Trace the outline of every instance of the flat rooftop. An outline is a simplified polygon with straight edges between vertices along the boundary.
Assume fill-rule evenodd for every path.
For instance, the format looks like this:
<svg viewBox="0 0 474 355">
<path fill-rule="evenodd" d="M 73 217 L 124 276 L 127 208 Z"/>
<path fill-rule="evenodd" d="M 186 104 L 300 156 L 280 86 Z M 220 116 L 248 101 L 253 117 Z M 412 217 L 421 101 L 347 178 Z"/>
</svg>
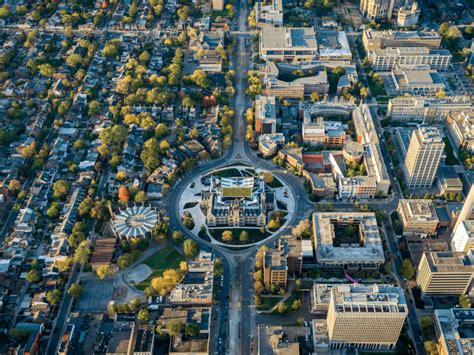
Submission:
<svg viewBox="0 0 474 355">
<path fill-rule="evenodd" d="M 429 221 L 438 222 L 438 219 L 434 204 L 431 200 L 425 199 L 400 199 L 399 202 L 406 220 L 409 222 L 427 222 Z"/>
<path fill-rule="evenodd" d="M 261 34 L 261 43 L 263 48 L 267 49 L 299 49 L 297 48 L 306 49 L 317 49 L 317 43 L 314 27 L 303 28 L 271 27 L 263 27 Z"/>
</svg>

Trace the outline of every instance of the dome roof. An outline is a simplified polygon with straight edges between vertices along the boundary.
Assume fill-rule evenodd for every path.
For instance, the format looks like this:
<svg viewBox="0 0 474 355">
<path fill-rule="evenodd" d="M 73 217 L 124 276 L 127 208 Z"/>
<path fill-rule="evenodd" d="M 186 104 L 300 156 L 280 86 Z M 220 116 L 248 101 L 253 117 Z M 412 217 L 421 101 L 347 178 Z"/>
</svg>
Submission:
<svg viewBox="0 0 474 355">
<path fill-rule="evenodd" d="M 144 236 L 151 231 L 155 224 L 157 223 L 158 219 L 156 212 L 149 207 L 141 206 L 133 206 L 121 211 L 119 215 L 117 215 L 112 223 L 113 230 L 119 235 L 128 238 Z"/>
</svg>

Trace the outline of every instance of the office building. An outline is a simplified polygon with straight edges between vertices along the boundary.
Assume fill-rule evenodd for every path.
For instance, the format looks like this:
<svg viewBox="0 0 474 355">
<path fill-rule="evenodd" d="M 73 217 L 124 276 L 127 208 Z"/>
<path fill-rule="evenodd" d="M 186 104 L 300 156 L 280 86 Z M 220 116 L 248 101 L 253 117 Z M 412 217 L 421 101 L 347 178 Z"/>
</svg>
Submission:
<svg viewBox="0 0 474 355">
<path fill-rule="evenodd" d="M 407 187 L 411 189 L 424 188 L 430 188 L 433 184 L 444 149 L 444 145 L 439 130 L 433 127 L 421 127 L 413 132 L 405 159 L 404 167 L 404 171 Z"/>
<path fill-rule="evenodd" d="M 467 251 L 471 249 L 473 245 L 474 237 L 474 187 L 471 187 L 468 195 L 465 200 L 463 205 L 453 229 L 452 237 L 451 242 L 451 247 L 453 251 L 459 251 L 457 252 Z"/>
<path fill-rule="evenodd" d="M 317 44 L 315 31 L 313 27 L 301 28 L 275 27 L 265 27 L 261 29 L 260 38 L 260 57 L 265 60 L 287 61 L 304 60 L 311 60 L 315 58 L 317 54 Z"/>
<path fill-rule="evenodd" d="M 461 179 L 460 179 L 455 167 L 451 166 L 440 166 L 438 169 L 437 179 L 437 183 L 439 190 L 440 195 L 448 194 L 458 194 L 462 196 L 463 187 Z"/>
<path fill-rule="evenodd" d="M 351 61 L 352 57 L 352 53 L 349 44 L 346 33 L 343 31 L 321 29 L 317 31 L 316 36 L 318 48 L 318 59 L 322 61 L 342 61 Z"/>
<path fill-rule="evenodd" d="M 472 105 L 470 97 L 466 96 L 447 96 L 446 98 L 426 97 L 397 97 L 389 99 L 386 116 L 396 121 L 417 122 L 429 123 L 434 122 L 444 122 L 448 117 L 464 110 L 468 111 L 472 110 Z M 449 128 L 450 121 L 448 119 L 448 130 Z"/>
<path fill-rule="evenodd" d="M 403 227 L 403 233 L 406 235 L 435 235 L 439 222 L 439 221 L 434 204 L 431 200 L 425 199 L 400 199 L 397 211 Z"/>
<path fill-rule="evenodd" d="M 383 31 L 378 31 L 370 29 L 363 32 L 362 39 L 365 50 L 368 51 L 374 49 L 378 49 L 402 47 L 426 47 L 430 49 L 439 49 L 441 44 L 442 37 L 436 32 L 414 31 L 395 31 L 391 30 Z"/>
<path fill-rule="evenodd" d="M 408 313 L 408 309 L 404 294 L 403 289 L 390 285 L 364 285 L 352 284 L 350 285 L 335 285 L 331 288 L 331 292 L 326 323 L 327 323 L 328 347 L 334 349 L 354 348 L 362 350 L 389 350 L 394 348 L 396 344 Z"/>
<path fill-rule="evenodd" d="M 277 122 L 276 115 L 276 103 L 275 96 L 265 96 L 257 95 L 255 98 L 255 130 L 256 134 L 272 134 L 276 133 L 276 126 Z"/>
<path fill-rule="evenodd" d="M 434 325 L 438 348 L 438 353 L 441 355 L 468 355 L 474 353 L 474 334 L 473 330 L 474 318 L 474 310 L 470 309 L 456 308 L 450 309 L 437 309 L 434 313 Z"/>
<path fill-rule="evenodd" d="M 375 269 L 379 267 L 385 260 L 381 241 L 375 216 L 372 212 L 318 212 L 313 214 L 312 220 L 313 226 L 313 241 L 316 252 L 316 259 L 319 266 L 328 268 Z"/>
<path fill-rule="evenodd" d="M 424 295 L 431 296 L 459 296 L 469 291 L 474 273 L 474 266 L 472 263 L 472 252 L 425 252 L 423 255 L 417 271 L 416 281 Z"/>
<path fill-rule="evenodd" d="M 375 20 L 390 20 L 393 12 L 394 0 L 362 0 L 360 3 L 360 9 L 363 15 L 370 21 Z"/>
<path fill-rule="evenodd" d="M 416 26 L 418 22 L 421 11 L 418 6 L 418 2 L 414 2 L 413 4 L 405 6 L 400 7 L 398 11 L 397 18 L 397 23 L 398 27 L 409 27 Z"/>
<path fill-rule="evenodd" d="M 427 69 L 428 66 L 422 68 L 396 69 L 392 70 L 389 77 L 385 80 L 385 87 L 388 94 L 394 96 L 407 94 L 417 96 L 435 96 L 437 93 L 446 91 L 444 81 L 436 70 Z"/>
<path fill-rule="evenodd" d="M 417 65 L 427 65 L 431 69 L 441 71 L 445 71 L 449 69 L 452 61 L 452 55 L 448 50 L 440 49 L 430 49 L 426 47 L 392 47 L 390 48 L 368 50 L 367 57 L 374 71 L 390 71 L 398 66 Z"/>
</svg>

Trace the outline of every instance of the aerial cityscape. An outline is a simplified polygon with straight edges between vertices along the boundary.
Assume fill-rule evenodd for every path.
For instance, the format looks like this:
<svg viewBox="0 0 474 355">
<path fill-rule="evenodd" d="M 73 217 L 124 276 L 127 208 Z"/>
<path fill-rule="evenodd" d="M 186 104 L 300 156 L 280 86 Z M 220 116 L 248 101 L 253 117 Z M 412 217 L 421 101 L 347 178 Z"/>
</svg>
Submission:
<svg viewBox="0 0 474 355">
<path fill-rule="evenodd" d="M 0 355 L 166 355 L 324 355 L 389 354 L 474 355 L 474 173 L 474 0 L 83 0 L 0 0 Z"/>
</svg>

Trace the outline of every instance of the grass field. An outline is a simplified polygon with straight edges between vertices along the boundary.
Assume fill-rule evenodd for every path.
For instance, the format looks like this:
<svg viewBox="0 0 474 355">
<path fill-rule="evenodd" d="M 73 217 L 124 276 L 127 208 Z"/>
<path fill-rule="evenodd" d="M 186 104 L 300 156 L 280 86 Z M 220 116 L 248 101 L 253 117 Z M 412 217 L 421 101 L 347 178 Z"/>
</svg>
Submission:
<svg viewBox="0 0 474 355">
<path fill-rule="evenodd" d="M 150 285 L 153 278 L 161 276 L 165 270 L 170 269 L 175 269 L 179 268 L 180 262 L 185 260 L 184 256 L 172 247 L 166 247 L 146 259 L 143 263 L 150 267 L 152 270 L 152 274 L 145 280 L 135 285 L 136 289 L 143 290 Z"/>
</svg>

